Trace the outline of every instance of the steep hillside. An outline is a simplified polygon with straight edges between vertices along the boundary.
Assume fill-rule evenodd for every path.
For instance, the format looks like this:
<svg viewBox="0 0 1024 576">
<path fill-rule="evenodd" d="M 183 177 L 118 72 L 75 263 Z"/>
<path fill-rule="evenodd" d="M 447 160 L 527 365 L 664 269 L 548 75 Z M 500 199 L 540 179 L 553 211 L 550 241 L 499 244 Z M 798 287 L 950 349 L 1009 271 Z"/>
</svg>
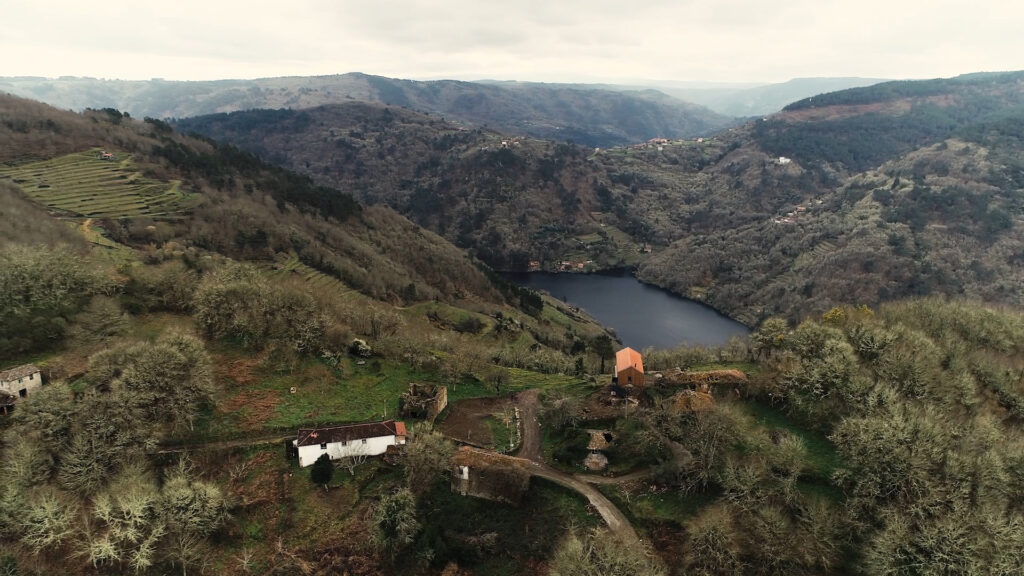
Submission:
<svg viewBox="0 0 1024 576">
<path fill-rule="evenodd" d="M 112 81 L 83 78 L 42 79 L 38 78 L 0 78 L 0 90 L 43 101 L 61 108 L 114 107 L 140 117 L 175 118 L 259 108 L 281 108 L 300 109 L 355 100 L 384 103 L 446 116 L 472 126 L 488 126 L 512 133 L 559 140 L 572 140 L 590 146 L 610 146 L 642 141 L 655 137 L 684 137 L 711 132 L 729 124 L 731 119 L 699 106 L 688 104 L 652 90 L 624 92 L 581 87 L 523 83 L 496 85 L 454 81 L 412 81 L 352 73 L 335 76 L 278 78 L 254 80 L 229 80 L 205 82 L 131 81 Z"/>
<path fill-rule="evenodd" d="M 574 145 L 506 136 L 491 131 L 469 130 L 434 117 L 381 105 L 356 102 L 301 111 L 252 111 L 182 120 L 176 124 L 183 131 L 194 130 L 214 138 L 232 142 L 273 161 L 308 174 L 321 183 L 350 191 L 366 202 L 386 204 L 474 253 L 493 267 L 524 270 L 531 260 L 554 262 L 577 248 L 575 237 L 602 232 L 602 224 L 629 228 L 635 220 L 616 221 L 593 214 L 602 209 L 597 190 L 598 173 L 585 158 L 591 152 Z M 601 249 L 587 253 L 603 266 L 622 264 L 638 253 L 632 242 L 622 243 L 627 234 L 618 231 Z"/>
<path fill-rule="evenodd" d="M 332 278 L 339 293 L 351 293 L 389 306 L 437 302 L 462 310 L 450 322 L 467 313 L 509 313 L 506 300 L 517 306 L 528 301 L 533 314 L 543 306 L 491 276 L 489 271 L 449 243 L 383 206 L 364 207 L 347 194 L 315 184 L 309 179 L 261 161 L 251 154 L 177 134 L 161 121 L 139 122 L 112 110 L 67 113 L 19 98 L 5 97 L 0 102 L 0 189 L 13 200 L 3 210 L 3 217 L 39 213 L 39 206 L 86 232 L 91 242 L 112 248 L 134 247 L 158 262 L 166 258 L 164 246 L 175 246 L 194 259 L 206 254 L 253 262 L 263 269 L 293 271 L 299 278 Z M 5 226 L 5 235 L 24 237 L 28 241 L 68 236 L 66 226 L 49 224 L 51 216 L 34 223 L 14 221 Z M 555 327 L 524 317 L 529 333 L 560 348 L 573 345 L 566 335 L 575 331 L 571 323 Z M 580 336 L 590 337 L 601 332 L 597 325 L 582 323 Z"/>
<path fill-rule="evenodd" d="M 301 427 L 394 418 L 411 383 L 449 385 L 449 400 L 496 396 L 473 441 L 488 448 L 508 448 L 513 420 L 501 410 L 509 394 L 528 389 L 590 389 L 584 375 L 613 343 L 605 330 L 580 312 L 530 291 L 510 287 L 449 243 L 383 206 L 364 207 L 349 196 L 232 148 L 181 135 L 160 121 L 139 122 L 112 110 L 66 113 L 38 103 L 4 96 L 0 102 L 0 371 L 30 363 L 42 370 L 23 395 L 0 393 L 0 572 L 11 574 L 41 574 L 294 573 L 348 574 L 414 573 L 382 550 L 367 546 L 368 518 L 380 499 L 393 495 L 413 465 L 398 466 L 364 456 L 324 481 L 281 454 L 282 441 Z M 484 520 L 491 519 L 488 538 L 503 541 L 501 561 L 520 575 L 534 559 L 550 557 L 565 524 L 598 522 L 569 491 L 541 483 L 523 497 L 523 511 L 495 514 L 491 505 L 464 500 L 439 481 L 451 443 L 409 417 L 409 436 L 435 448 L 415 490 L 431 493 L 422 522 L 430 554 L 419 554 L 436 574 L 455 560 L 470 568 L 489 560 L 458 551 Z"/>
<path fill-rule="evenodd" d="M 465 131 L 426 115 L 356 104 L 294 112 L 250 112 L 185 120 L 180 126 L 230 141 L 371 201 L 386 203 L 501 268 L 524 269 L 531 260 L 555 270 L 564 262 L 594 261 L 592 266 L 638 265 L 641 278 L 711 304 L 749 323 L 775 313 L 795 316 L 824 311 L 837 301 L 876 303 L 898 297 L 927 294 L 969 295 L 995 302 L 1021 304 L 1019 261 L 1021 234 L 1021 73 L 890 84 L 814 97 L 769 118 L 707 138 L 650 142 L 642 145 L 596 151 L 479 131 Z M 652 246 L 651 255 L 641 253 L 644 243 Z"/>
<path fill-rule="evenodd" d="M 952 136 L 965 127 L 1024 113 L 1024 72 L 1000 74 L 974 74 L 948 79 L 890 82 L 812 97 L 790 104 L 782 112 L 763 122 L 755 123 L 755 137 L 760 147 L 771 154 L 788 156 L 807 163 L 824 163 L 845 171 L 860 171 L 877 166 L 885 161 Z"/>
<path fill-rule="evenodd" d="M 718 171 L 733 172 L 732 189 L 746 191 L 748 204 L 732 206 L 747 213 L 767 197 L 786 201 L 758 221 L 744 223 L 737 218 L 702 237 L 685 238 L 643 264 L 641 275 L 659 284 L 703 297 L 729 310 L 741 301 L 748 314 L 791 313 L 796 310 L 821 312 L 837 301 L 874 302 L 915 294 L 965 295 L 1018 305 L 1022 304 L 1020 261 L 1024 239 L 1020 124 L 1024 114 L 1024 74 L 980 75 L 917 83 L 891 83 L 808 99 L 741 132 L 732 159 Z M 796 179 L 787 186 L 776 180 L 779 173 Z"/>
</svg>

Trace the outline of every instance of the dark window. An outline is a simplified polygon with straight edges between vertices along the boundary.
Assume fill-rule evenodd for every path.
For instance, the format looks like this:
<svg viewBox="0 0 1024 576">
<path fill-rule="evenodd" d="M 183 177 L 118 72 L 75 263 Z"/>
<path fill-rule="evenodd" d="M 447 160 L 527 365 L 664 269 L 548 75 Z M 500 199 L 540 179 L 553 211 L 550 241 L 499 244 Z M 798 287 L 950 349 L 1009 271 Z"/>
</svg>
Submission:
<svg viewBox="0 0 1024 576">
<path fill-rule="evenodd" d="M 19 392 L 19 396 L 24 398 L 25 397 L 27 396 L 27 389 L 20 389 Z"/>
<path fill-rule="evenodd" d="M 362 444 L 366 444 L 367 442 L 367 440 L 366 439 L 362 439 Z"/>
<path fill-rule="evenodd" d="M 327 448 L 327 443 L 322 443 L 321 442 L 320 447 L 322 450 L 326 450 Z"/>
</svg>

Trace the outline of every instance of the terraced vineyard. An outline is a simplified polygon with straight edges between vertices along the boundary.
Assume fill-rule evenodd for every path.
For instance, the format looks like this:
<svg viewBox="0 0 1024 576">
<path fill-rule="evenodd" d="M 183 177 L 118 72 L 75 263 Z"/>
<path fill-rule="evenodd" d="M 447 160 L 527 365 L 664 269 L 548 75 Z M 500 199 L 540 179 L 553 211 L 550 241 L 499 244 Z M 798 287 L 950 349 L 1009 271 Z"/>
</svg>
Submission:
<svg viewBox="0 0 1024 576">
<path fill-rule="evenodd" d="M 194 196 L 181 191 L 179 182 L 163 182 L 146 178 L 135 168 L 128 154 L 115 153 L 106 158 L 100 149 L 93 150 L 13 167 L 0 167 L 0 178 L 9 179 L 32 199 L 69 217 L 110 218 L 137 217 L 144 216 L 166 218 L 174 218 L 191 206 Z"/>
<path fill-rule="evenodd" d="M 300 278 L 317 292 L 333 292 L 344 299 L 357 302 L 368 298 L 336 278 L 323 273 L 301 262 L 297 256 L 280 254 L 270 274 L 283 276 L 291 274 Z"/>
</svg>

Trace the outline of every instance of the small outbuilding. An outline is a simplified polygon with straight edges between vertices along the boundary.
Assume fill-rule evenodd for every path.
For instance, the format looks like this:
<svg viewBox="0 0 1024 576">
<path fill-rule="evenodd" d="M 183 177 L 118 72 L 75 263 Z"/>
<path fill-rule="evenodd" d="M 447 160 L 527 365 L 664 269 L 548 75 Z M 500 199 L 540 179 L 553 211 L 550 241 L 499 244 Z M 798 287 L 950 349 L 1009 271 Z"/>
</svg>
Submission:
<svg viewBox="0 0 1024 576">
<path fill-rule="evenodd" d="M 293 443 L 297 452 L 300 466 L 304 467 L 312 465 L 321 455 L 327 454 L 331 460 L 335 460 L 352 456 L 375 456 L 385 453 L 390 446 L 404 445 L 406 441 L 406 428 L 403 422 L 391 420 L 386 421 L 304 429 L 300 429 Z"/>
<path fill-rule="evenodd" d="M 455 452 L 451 459 L 451 490 L 465 496 L 471 496 L 518 505 L 529 488 L 530 473 L 523 461 L 517 458 L 484 451 L 465 446 Z"/>
<path fill-rule="evenodd" d="M 618 385 L 623 387 L 629 385 L 642 387 L 645 383 L 645 377 L 642 357 L 640 353 L 628 347 L 620 350 L 616 354 L 616 366 L 615 371 Z"/>
</svg>

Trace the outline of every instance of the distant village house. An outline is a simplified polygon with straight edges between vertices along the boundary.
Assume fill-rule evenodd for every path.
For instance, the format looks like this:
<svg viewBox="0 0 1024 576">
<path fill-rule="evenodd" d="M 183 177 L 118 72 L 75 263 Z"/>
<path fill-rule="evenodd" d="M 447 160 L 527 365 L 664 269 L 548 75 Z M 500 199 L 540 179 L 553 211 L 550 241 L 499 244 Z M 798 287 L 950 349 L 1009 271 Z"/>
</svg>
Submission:
<svg viewBox="0 0 1024 576">
<path fill-rule="evenodd" d="M 628 347 L 621 350 L 616 353 L 616 365 L 615 369 L 616 381 L 619 386 L 644 386 L 645 382 L 645 376 L 641 353 Z"/>
<path fill-rule="evenodd" d="M 300 467 L 311 466 L 321 455 L 327 454 L 332 461 L 352 456 L 375 456 L 385 453 L 390 446 L 404 445 L 406 441 L 406 428 L 404 422 L 390 420 L 386 421 L 318 428 L 300 429 L 293 444 L 297 450 Z"/>
</svg>

